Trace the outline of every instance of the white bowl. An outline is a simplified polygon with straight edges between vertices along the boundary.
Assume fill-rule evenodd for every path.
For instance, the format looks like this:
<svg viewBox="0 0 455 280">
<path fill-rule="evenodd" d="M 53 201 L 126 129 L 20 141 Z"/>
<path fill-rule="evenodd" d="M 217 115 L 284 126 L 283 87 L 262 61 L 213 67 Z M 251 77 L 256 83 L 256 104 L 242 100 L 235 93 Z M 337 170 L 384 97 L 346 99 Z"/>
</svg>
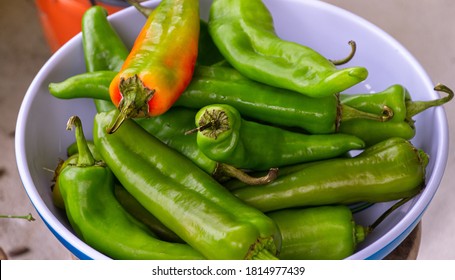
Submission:
<svg viewBox="0 0 455 280">
<path fill-rule="evenodd" d="M 52 173 L 46 170 L 55 168 L 58 158 L 65 158 L 66 147 L 75 140 L 73 134 L 65 130 L 65 123 L 71 115 L 77 115 L 81 117 L 87 137 L 91 137 L 92 121 L 95 114 L 95 108 L 91 100 L 60 100 L 50 95 L 47 88 L 50 82 L 56 82 L 85 71 L 81 38 L 80 34 L 72 39 L 54 54 L 41 69 L 31 84 L 22 103 L 17 121 L 15 146 L 17 163 L 22 182 L 30 199 L 41 217 L 56 237 L 79 259 L 106 259 L 109 258 L 84 243 L 73 232 L 63 213 L 53 206 L 50 189 Z M 355 65 L 365 66 L 369 71 L 369 76 L 366 81 L 348 90 L 351 93 L 382 91 L 394 83 L 403 84 L 410 92 L 414 100 L 429 100 L 438 98 L 438 94 L 432 90 L 434 85 L 422 67 L 410 53 L 397 41 L 380 29 L 367 21 L 349 12 L 321 1 L 307 0 L 263 0 L 273 14 L 277 33 L 284 39 L 296 41 L 311 47 L 327 57 L 334 59 L 344 57 L 349 51 L 348 40 L 355 40 L 358 47 L 354 59 L 346 66 Z M 347 259 L 382 259 L 403 241 L 420 220 L 438 188 L 446 166 L 448 146 L 448 131 L 447 122 L 443 107 L 429 109 L 415 117 L 417 134 L 412 141 L 415 146 L 421 148 L 429 154 L 430 160 L 427 170 L 426 187 L 422 193 L 396 211 L 388 218 L 359 246 L 357 251 Z M 111 16 L 110 21 L 127 44 L 131 46 L 145 20 L 132 6 Z M 358 222 L 370 223 L 391 204 L 381 203 L 370 207 L 355 215 Z M 201 17 L 207 20 L 210 1 L 201 0 Z M 150 1 L 149 5 L 156 5 L 159 1 Z"/>
</svg>

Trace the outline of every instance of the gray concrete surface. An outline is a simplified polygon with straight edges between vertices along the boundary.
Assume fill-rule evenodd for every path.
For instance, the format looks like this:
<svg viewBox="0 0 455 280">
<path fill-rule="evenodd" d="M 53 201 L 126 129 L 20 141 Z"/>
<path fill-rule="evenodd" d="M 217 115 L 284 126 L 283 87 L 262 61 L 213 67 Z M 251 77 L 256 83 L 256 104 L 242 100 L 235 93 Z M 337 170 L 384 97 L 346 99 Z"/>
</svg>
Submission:
<svg viewBox="0 0 455 280">
<path fill-rule="evenodd" d="M 37 220 L 31 223 L 23 220 L 0 219 L 0 246 L 11 259 L 72 259 L 71 255 L 53 235 L 39 218 L 28 198 L 21 183 L 15 162 L 14 145 L 14 132 L 17 115 L 22 99 L 30 83 L 40 68 L 51 55 L 43 36 L 33 1 L 29 0 L 1 1 L 0 2 L 0 157 L 0 214 L 26 214 L 30 212 Z M 455 89 L 455 13 L 455 0 L 371 0 L 367 1 L 345 0 L 326 0 L 326 1 L 358 14 L 382 28 L 403 44 L 421 63 L 435 83 L 441 82 Z M 417 259 L 455 259 L 455 191 L 454 187 L 455 147 L 455 101 L 445 106 L 449 122 L 451 139 L 448 163 L 444 178 L 438 191 L 422 220 L 422 232 L 420 249 Z"/>
</svg>

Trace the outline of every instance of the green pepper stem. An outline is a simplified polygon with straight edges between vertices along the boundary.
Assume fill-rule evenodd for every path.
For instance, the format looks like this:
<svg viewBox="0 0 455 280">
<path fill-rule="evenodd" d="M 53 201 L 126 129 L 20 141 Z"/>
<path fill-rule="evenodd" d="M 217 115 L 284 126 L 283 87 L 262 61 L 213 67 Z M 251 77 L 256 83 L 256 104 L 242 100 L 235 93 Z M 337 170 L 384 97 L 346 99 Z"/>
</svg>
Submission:
<svg viewBox="0 0 455 280">
<path fill-rule="evenodd" d="M 209 122 L 201 126 L 199 126 L 190 130 L 189 130 L 184 133 L 185 135 L 189 135 L 197 132 L 200 132 L 213 126 L 214 124 L 211 122 Z"/>
<path fill-rule="evenodd" d="M 90 150 L 83 132 L 82 123 L 79 117 L 73 116 L 68 119 L 67 125 L 67 130 L 71 130 L 75 129 L 75 135 L 78 151 L 78 155 L 77 166 L 92 166 L 95 164 L 95 160 Z"/>
<path fill-rule="evenodd" d="M 412 117 L 429 108 L 442 105 L 448 102 L 453 99 L 454 94 L 452 90 L 446 86 L 442 84 L 438 83 L 434 88 L 435 91 L 438 91 L 443 92 L 448 94 L 448 95 L 442 98 L 430 101 L 407 101 L 406 103 L 407 119 L 411 121 Z"/>
<path fill-rule="evenodd" d="M 393 205 L 387 210 L 377 219 L 369 226 L 367 228 L 367 233 L 371 232 L 395 210 L 409 201 L 414 197 L 412 196 L 404 198 L 403 198 Z"/>
<path fill-rule="evenodd" d="M 328 60 L 331 62 L 335 65 L 342 65 L 347 63 L 354 57 L 356 50 L 356 45 L 355 41 L 351 40 L 347 43 L 351 46 L 351 51 L 349 55 L 345 58 L 337 60 Z"/>
<path fill-rule="evenodd" d="M 0 218 L 7 218 L 20 219 L 24 219 L 30 222 L 35 220 L 30 212 L 28 215 L 22 215 L 24 216 L 16 215 L 0 215 Z"/>
<path fill-rule="evenodd" d="M 152 13 L 154 9 L 152 8 L 145 7 L 140 4 L 141 1 L 135 0 L 126 0 L 127 3 L 133 6 L 142 14 L 146 17 L 147 17 Z"/>
<path fill-rule="evenodd" d="M 354 119 L 362 119 L 373 120 L 381 122 L 385 122 L 391 119 L 393 119 L 392 118 L 394 114 L 393 110 L 389 107 L 385 105 L 383 106 L 383 110 L 381 115 L 366 112 L 356 109 L 345 104 L 341 104 L 340 114 L 339 117 L 340 121 L 346 121 Z"/>
<path fill-rule="evenodd" d="M 278 168 L 271 168 L 266 175 L 259 177 L 253 177 L 241 170 L 237 168 L 227 164 L 221 163 L 217 163 L 214 173 L 212 175 L 216 178 L 221 178 L 225 176 L 237 179 L 242 182 L 248 185 L 264 185 L 269 183 L 277 178 L 278 174 Z"/>
</svg>

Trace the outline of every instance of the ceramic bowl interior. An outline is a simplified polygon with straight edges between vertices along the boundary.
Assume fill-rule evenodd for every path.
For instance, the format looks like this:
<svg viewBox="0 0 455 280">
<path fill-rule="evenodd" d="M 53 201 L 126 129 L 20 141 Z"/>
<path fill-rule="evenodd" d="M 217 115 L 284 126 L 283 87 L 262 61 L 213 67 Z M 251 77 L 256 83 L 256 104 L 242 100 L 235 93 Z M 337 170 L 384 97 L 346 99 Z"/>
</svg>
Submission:
<svg viewBox="0 0 455 280">
<path fill-rule="evenodd" d="M 55 168 L 59 158 L 65 158 L 66 147 L 74 141 L 74 134 L 65 130 L 66 122 L 71 115 L 77 115 L 82 119 L 86 136 L 90 138 L 95 108 L 92 100 L 60 100 L 50 95 L 47 88 L 49 83 L 61 81 L 73 75 L 85 72 L 81 37 L 80 33 L 55 53 L 40 70 L 25 95 L 17 120 L 15 149 L 20 176 L 29 197 L 41 217 L 59 240 L 79 259 L 107 259 L 105 255 L 93 249 L 76 237 L 63 213 L 53 206 L 50 188 L 53 173 L 47 170 Z M 305 0 L 263 0 L 273 15 L 277 34 L 284 39 L 298 42 L 313 48 L 327 57 L 335 59 L 344 57 L 349 51 L 348 40 L 356 40 L 357 50 L 355 57 L 346 66 L 361 65 L 369 69 L 369 77 L 362 83 L 346 91 L 346 93 L 376 92 L 381 91 L 393 84 L 402 84 L 409 90 L 414 100 L 429 100 L 438 98 L 438 94 L 433 91 L 433 83 L 419 63 L 399 42 L 371 23 L 347 11 L 321 1 Z M 396 211 L 388 218 L 361 244 L 356 252 L 347 259 L 382 259 L 401 243 L 416 225 L 435 194 L 442 178 L 447 161 L 448 141 L 447 122 L 443 108 L 432 108 L 415 117 L 417 134 L 411 143 L 429 153 L 430 160 L 427 170 L 426 187 L 422 193 Z M 111 16 L 109 20 L 130 48 L 145 20 L 132 6 Z M 369 224 L 391 205 L 389 203 L 379 203 L 355 214 L 357 222 Z M 201 17 L 207 19 L 211 1 L 201 0 Z M 146 4 L 154 7 L 159 1 L 151 1 Z"/>
</svg>

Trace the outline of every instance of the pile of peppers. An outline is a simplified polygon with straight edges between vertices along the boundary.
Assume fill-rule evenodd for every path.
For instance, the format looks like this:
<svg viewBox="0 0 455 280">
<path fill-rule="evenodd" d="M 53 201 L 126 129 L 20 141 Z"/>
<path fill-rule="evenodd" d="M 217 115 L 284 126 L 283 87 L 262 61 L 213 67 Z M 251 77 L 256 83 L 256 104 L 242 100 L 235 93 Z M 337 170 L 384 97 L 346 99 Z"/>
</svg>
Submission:
<svg viewBox="0 0 455 280">
<path fill-rule="evenodd" d="M 208 21 L 200 20 L 198 0 L 163 0 L 153 9 L 145 8 L 136 1 L 128 1 L 147 19 L 130 51 L 108 21 L 105 9 L 96 5 L 87 10 L 82 19 L 82 37 L 86 72 L 49 84 L 49 93 L 59 99 L 92 98 L 97 111 L 93 121 L 93 139 L 86 139 L 79 116 L 70 116 L 67 129 L 75 131 L 75 142 L 67 148 L 68 157 L 60 162 L 55 170 L 51 191 L 55 206 L 64 211 L 75 233 L 87 244 L 114 259 L 243 259 L 247 260 L 300 259 L 343 259 L 354 253 L 358 245 L 393 211 L 424 190 L 428 155 L 410 142 L 415 134 L 414 116 L 428 108 L 442 105 L 453 99 L 453 91 L 439 83 L 434 89 L 448 95 L 433 101 L 413 101 L 405 86 L 396 84 L 379 93 L 349 94 L 343 91 L 368 78 L 366 67 L 339 68 L 341 64 L 352 57 L 339 61 L 330 60 L 307 46 L 283 40 L 275 33 L 271 14 L 261 0 L 213 0 Z M 359 225 L 354 219 L 354 204 L 395 202 L 391 208 L 370 225 Z"/>
</svg>

